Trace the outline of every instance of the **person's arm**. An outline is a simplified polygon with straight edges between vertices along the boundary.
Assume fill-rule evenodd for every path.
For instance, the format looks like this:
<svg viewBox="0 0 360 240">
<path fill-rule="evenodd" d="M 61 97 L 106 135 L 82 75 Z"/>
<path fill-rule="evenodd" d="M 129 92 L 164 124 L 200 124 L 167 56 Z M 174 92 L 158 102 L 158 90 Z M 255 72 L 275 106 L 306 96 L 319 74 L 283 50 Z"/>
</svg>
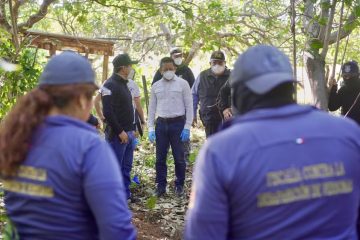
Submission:
<svg viewBox="0 0 360 240">
<path fill-rule="evenodd" d="M 338 92 L 337 89 L 337 84 L 334 84 L 330 89 L 328 105 L 328 109 L 331 111 L 335 111 L 341 107 L 343 103 L 342 102 L 342 93 L 341 88 Z"/>
<path fill-rule="evenodd" d="M 113 133 L 117 136 L 121 133 L 122 133 L 124 129 L 123 128 L 119 122 L 117 121 L 117 117 L 115 116 L 115 112 L 112 106 L 112 94 L 111 90 L 104 86 L 102 88 L 102 95 L 103 113 L 105 118 L 107 122 L 112 129 Z"/>
<path fill-rule="evenodd" d="M 135 106 L 140 118 L 141 124 L 144 124 L 145 122 L 144 114 L 143 109 L 141 105 L 141 98 L 139 97 L 134 97 Z"/>
<path fill-rule="evenodd" d="M 153 78 L 152 85 L 156 82 L 160 80 L 162 77 L 162 76 L 159 70 L 157 70 Z"/>
<path fill-rule="evenodd" d="M 136 231 L 131 222 L 131 212 L 129 211 L 126 199 L 124 186 L 118 163 L 114 154 L 108 145 L 103 141 L 100 142 L 93 145 L 86 153 L 84 157 L 82 170 L 84 194 L 87 202 L 95 218 L 99 232 L 99 239 L 106 239 L 110 240 L 125 239 L 129 240 L 136 239 Z"/>
<path fill-rule="evenodd" d="M 145 122 L 144 114 L 143 109 L 141 105 L 141 98 L 140 89 L 134 80 L 134 87 L 133 91 L 134 97 L 133 97 L 135 105 L 135 107 L 138 113 L 140 118 L 141 124 L 144 124 Z"/>
<path fill-rule="evenodd" d="M 149 103 L 148 123 L 148 128 L 149 132 L 154 131 L 155 127 L 154 125 L 155 119 L 156 108 L 157 104 L 157 100 L 154 88 L 154 85 L 151 89 L 151 91 Z"/>
<path fill-rule="evenodd" d="M 192 122 L 193 122 L 193 102 L 192 97 L 191 90 L 188 84 L 184 82 L 183 83 L 183 97 L 185 109 L 186 116 L 186 120 L 184 128 L 190 130 Z"/>
<path fill-rule="evenodd" d="M 199 102 L 198 89 L 198 88 L 200 81 L 200 74 L 196 79 L 193 86 L 191 90 L 192 91 L 193 105 L 193 116 L 195 122 L 197 118 L 197 110 Z"/>
<path fill-rule="evenodd" d="M 189 84 L 189 85 L 191 89 L 195 81 L 195 79 L 194 75 L 192 71 L 188 66 L 187 68 L 187 79 L 185 79 Z"/>
<path fill-rule="evenodd" d="M 97 115 L 103 123 L 105 119 L 105 118 L 101 109 L 101 93 L 98 93 L 95 98 L 94 100 L 94 104 Z"/>
<path fill-rule="evenodd" d="M 219 171 L 219 167 L 216 163 L 216 155 L 209 151 L 210 147 L 207 143 L 201 151 L 196 161 L 196 165 L 193 177 L 193 183 L 189 206 L 187 213 L 185 227 L 185 239 L 188 240 L 204 239 L 211 240 L 224 240 L 228 238 L 229 220 L 229 213 L 228 198 L 221 179 L 222 175 Z"/>
<path fill-rule="evenodd" d="M 217 103 L 218 109 L 222 112 L 226 109 L 231 107 L 230 94 L 231 96 L 231 89 L 229 83 L 229 79 L 221 88 L 219 94 L 217 98 Z"/>
<path fill-rule="evenodd" d="M 218 109 L 222 114 L 224 119 L 227 120 L 231 118 L 232 117 L 231 104 L 231 97 L 230 99 L 231 94 L 231 90 L 229 82 L 229 79 L 221 88 L 216 101 Z"/>
</svg>

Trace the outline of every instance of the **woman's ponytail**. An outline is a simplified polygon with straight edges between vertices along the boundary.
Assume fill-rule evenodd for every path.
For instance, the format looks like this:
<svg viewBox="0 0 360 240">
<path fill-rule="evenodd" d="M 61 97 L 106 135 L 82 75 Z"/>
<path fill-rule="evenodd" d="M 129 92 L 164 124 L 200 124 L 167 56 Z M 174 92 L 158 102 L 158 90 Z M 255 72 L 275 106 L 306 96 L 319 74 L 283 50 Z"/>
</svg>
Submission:
<svg viewBox="0 0 360 240">
<path fill-rule="evenodd" d="M 44 120 L 53 104 L 52 99 L 49 94 L 39 88 L 36 88 L 31 91 L 19 99 L 14 107 L 0 124 L 0 176 L 5 177 L 13 176 L 17 171 L 22 162 L 24 161 L 28 152 L 30 146 L 33 133 Z"/>
</svg>

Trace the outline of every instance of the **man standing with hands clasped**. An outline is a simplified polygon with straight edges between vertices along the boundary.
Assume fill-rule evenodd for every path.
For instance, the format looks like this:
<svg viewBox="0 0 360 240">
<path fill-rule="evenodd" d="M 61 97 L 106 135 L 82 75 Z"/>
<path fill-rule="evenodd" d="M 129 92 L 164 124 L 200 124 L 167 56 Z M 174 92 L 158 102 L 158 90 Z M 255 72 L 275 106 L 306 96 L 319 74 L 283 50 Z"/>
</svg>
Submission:
<svg viewBox="0 0 360 240">
<path fill-rule="evenodd" d="M 193 111 L 191 91 L 189 85 L 184 79 L 180 78 L 175 75 L 176 68 L 173 58 L 166 57 L 161 60 L 160 70 L 163 77 L 152 86 L 149 107 L 148 125 L 149 133 L 149 140 L 156 143 L 156 181 L 157 185 L 156 194 L 159 197 L 166 193 L 167 178 L 167 170 L 166 159 L 169 146 L 171 146 L 175 164 L 175 173 L 176 177 L 175 184 L 175 191 L 177 196 L 181 197 L 184 192 L 183 188 L 184 184 L 186 166 L 184 156 L 184 148 L 182 142 L 189 141 L 190 137 L 190 129 L 193 118 Z M 155 115 L 157 117 L 155 125 Z"/>
<path fill-rule="evenodd" d="M 127 198 L 134 202 L 136 199 L 131 196 L 130 189 L 130 184 L 131 182 L 130 175 L 132 167 L 135 136 L 134 135 L 135 128 L 134 119 L 134 113 L 131 93 L 127 85 L 128 83 L 128 77 L 131 70 L 131 65 L 138 62 L 131 60 L 128 54 L 120 54 L 113 59 L 114 72 L 111 77 L 105 82 L 100 91 L 103 107 L 103 113 L 107 123 L 105 131 L 106 140 L 109 142 L 114 151 L 119 162 L 124 181 L 125 188 L 127 194 Z"/>
</svg>

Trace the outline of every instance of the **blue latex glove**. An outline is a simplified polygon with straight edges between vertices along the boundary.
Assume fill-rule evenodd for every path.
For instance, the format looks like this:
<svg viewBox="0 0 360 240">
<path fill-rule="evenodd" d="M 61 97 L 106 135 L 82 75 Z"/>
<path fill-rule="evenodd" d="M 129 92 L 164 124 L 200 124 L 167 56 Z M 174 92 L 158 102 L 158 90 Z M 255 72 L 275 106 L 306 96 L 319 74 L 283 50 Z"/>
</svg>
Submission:
<svg viewBox="0 0 360 240">
<path fill-rule="evenodd" d="M 133 139 L 132 143 L 134 150 L 139 143 L 139 139 L 138 138 L 134 138 L 134 141 Z"/>
<path fill-rule="evenodd" d="M 132 181 L 138 185 L 140 185 L 140 181 L 138 175 L 135 175 L 132 180 Z"/>
<path fill-rule="evenodd" d="M 181 134 L 180 137 L 182 142 L 186 142 L 189 141 L 190 137 L 190 130 L 188 129 L 183 129 Z"/>
<path fill-rule="evenodd" d="M 149 141 L 153 143 L 154 141 L 155 143 L 156 138 L 155 131 L 151 131 L 148 133 L 148 137 Z"/>
</svg>

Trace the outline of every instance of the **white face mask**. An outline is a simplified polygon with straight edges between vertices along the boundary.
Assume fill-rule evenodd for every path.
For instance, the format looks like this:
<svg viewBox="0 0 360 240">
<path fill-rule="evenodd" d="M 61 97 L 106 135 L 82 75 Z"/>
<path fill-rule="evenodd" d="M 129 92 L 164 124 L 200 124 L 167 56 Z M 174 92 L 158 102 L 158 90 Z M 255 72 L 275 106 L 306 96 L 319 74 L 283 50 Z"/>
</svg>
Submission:
<svg viewBox="0 0 360 240">
<path fill-rule="evenodd" d="M 175 71 L 165 71 L 163 74 L 163 78 L 166 80 L 172 80 L 173 79 L 175 75 Z"/>
<path fill-rule="evenodd" d="M 135 72 L 135 71 L 132 67 L 128 75 L 127 79 L 130 80 L 134 80 Z"/>
<path fill-rule="evenodd" d="M 223 73 L 225 69 L 225 66 L 224 65 L 220 65 L 216 64 L 216 65 L 211 66 L 211 69 L 214 74 L 219 75 Z"/>
<path fill-rule="evenodd" d="M 174 59 L 174 63 L 178 66 L 182 64 L 183 59 L 180 57 L 181 58 L 176 58 Z"/>
</svg>

